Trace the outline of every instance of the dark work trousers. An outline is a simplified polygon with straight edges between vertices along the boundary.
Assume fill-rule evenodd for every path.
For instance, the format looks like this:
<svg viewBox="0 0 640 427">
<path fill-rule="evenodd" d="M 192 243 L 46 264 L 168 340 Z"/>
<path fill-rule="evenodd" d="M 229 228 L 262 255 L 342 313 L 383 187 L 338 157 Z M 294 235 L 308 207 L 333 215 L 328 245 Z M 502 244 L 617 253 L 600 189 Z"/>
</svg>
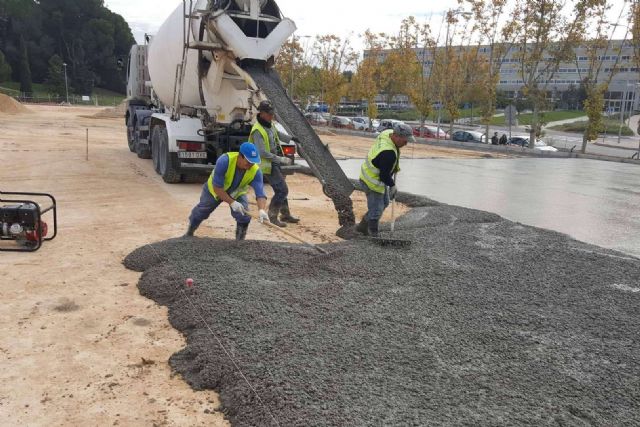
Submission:
<svg viewBox="0 0 640 427">
<path fill-rule="evenodd" d="M 272 203 L 276 206 L 280 206 L 286 201 L 288 197 L 289 191 L 286 181 L 281 169 L 280 165 L 274 163 L 272 166 L 272 170 L 270 175 L 268 175 L 268 179 L 271 186 L 274 192 L 274 195 L 272 199 Z"/>
</svg>

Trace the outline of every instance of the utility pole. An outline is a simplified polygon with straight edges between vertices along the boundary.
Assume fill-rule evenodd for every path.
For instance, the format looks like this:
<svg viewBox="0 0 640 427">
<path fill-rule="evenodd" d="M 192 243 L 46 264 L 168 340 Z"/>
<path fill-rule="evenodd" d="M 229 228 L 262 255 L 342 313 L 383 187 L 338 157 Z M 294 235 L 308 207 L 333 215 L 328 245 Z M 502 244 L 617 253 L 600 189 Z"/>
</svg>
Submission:
<svg viewBox="0 0 640 427">
<path fill-rule="evenodd" d="M 69 93 L 68 89 L 67 70 L 67 62 L 63 63 L 65 80 L 66 96 L 66 102 L 68 106 L 69 104 Z"/>
</svg>

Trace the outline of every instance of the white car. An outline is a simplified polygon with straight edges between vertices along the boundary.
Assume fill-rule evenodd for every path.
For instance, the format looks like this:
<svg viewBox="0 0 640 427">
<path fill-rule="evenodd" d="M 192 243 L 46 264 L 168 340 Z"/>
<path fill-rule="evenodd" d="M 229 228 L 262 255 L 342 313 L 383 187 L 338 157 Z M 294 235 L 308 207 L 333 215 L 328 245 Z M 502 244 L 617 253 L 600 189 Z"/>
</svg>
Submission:
<svg viewBox="0 0 640 427">
<path fill-rule="evenodd" d="M 530 139 L 528 135 L 522 135 L 520 136 L 513 136 L 509 141 L 508 145 L 515 145 L 523 147 L 528 147 Z M 533 150 L 542 151 L 552 152 L 556 152 L 559 150 L 554 147 L 548 145 L 543 141 L 541 139 L 537 139 Z"/>
<path fill-rule="evenodd" d="M 367 131 L 370 129 L 369 122 L 369 118 L 365 117 L 354 117 L 356 118 L 352 118 L 353 125 L 355 130 L 363 131 Z"/>
<path fill-rule="evenodd" d="M 535 142 L 534 150 L 540 151 L 557 152 L 559 150 L 552 146 L 547 145 L 544 141 L 543 141 L 539 139 Z"/>
</svg>

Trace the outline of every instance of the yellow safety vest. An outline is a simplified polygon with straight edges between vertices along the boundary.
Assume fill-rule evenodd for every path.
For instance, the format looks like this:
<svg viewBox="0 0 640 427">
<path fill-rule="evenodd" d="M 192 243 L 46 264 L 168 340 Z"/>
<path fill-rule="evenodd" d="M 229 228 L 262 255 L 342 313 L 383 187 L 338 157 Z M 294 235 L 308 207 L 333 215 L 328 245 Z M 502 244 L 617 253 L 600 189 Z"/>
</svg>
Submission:
<svg viewBox="0 0 640 427">
<path fill-rule="evenodd" d="M 247 194 L 249 185 L 253 182 L 260 167 L 255 163 L 251 168 L 246 171 L 239 185 L 236 190 L 229 194 L 234 200 L 241 196 Z M 226 193 L 232 186 L 236 171 L 237 161 L 239 156 L 239 152 L 230 152 L 225 154 L 229 159 L 229 164 L 225 176 L 224 186 L 223 188 Z M 208 189 L 214 198 L 219 201 L 219 199 L 214 190 L 214 178 L 215 170 L 211 175 L 208 181 Z"/>
<path fill-rule="evenodd" d="M 394 173 L 400 172 L 399 161 L 399 150 L 393 142 L 390 137 L 394 130 L 386 130 L 379 135 L 376 142 L 371 149 L 368 154 L 367 160 L 362 164 L 360 178 L 366 185 L 372 191 L 384 194 L 387 186 L 380 180 L 380 170 L 371 163 L 378 155 L 384 151 L 394 151 L 396 154 L 396 164 L 394 167 Z"/>
<path fill-rule="evenodd" d="M 249 139 L 249 142 L 254 143 L 254 139 L 253 136 L 256 131 L 260 133 L 265 143 L 265 149 L 267 153 L 271 153 L 271 144 L 268 132 L 259 122 L 256 122 L 252 128 Z M 260 165 L 260 168 L 265 175 L 270 175 L 272 171 L 272 160 L 263 158 Z M 274 123 L 272 128 L 276 146 L 277 148 L 280 144 L 279 135 Z"/>
</svg>

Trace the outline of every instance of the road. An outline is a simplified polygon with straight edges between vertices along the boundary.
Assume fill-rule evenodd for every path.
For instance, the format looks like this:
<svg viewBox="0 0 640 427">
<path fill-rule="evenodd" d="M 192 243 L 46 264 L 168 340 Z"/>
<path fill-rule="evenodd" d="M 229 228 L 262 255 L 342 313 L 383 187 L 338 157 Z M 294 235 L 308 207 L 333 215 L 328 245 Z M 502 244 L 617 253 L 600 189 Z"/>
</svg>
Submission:
<svg viewBox="0 0 640 427">
<path fill-rule="evenodd" d="M 640 257 L 640 166 L 582 159 L 552 159 L 522 158 L 518 159 L 446 160 L 403 160 L 399 186 L 400 190 L 422 195 L 444 203 L 462 206 L 496 213 L 508 219 L 530 225 L 562 232 L 580 240 Z M 357 178 L 362 160 L 341 161 L 343 168 L 351 178 Z"/>
</svg>

